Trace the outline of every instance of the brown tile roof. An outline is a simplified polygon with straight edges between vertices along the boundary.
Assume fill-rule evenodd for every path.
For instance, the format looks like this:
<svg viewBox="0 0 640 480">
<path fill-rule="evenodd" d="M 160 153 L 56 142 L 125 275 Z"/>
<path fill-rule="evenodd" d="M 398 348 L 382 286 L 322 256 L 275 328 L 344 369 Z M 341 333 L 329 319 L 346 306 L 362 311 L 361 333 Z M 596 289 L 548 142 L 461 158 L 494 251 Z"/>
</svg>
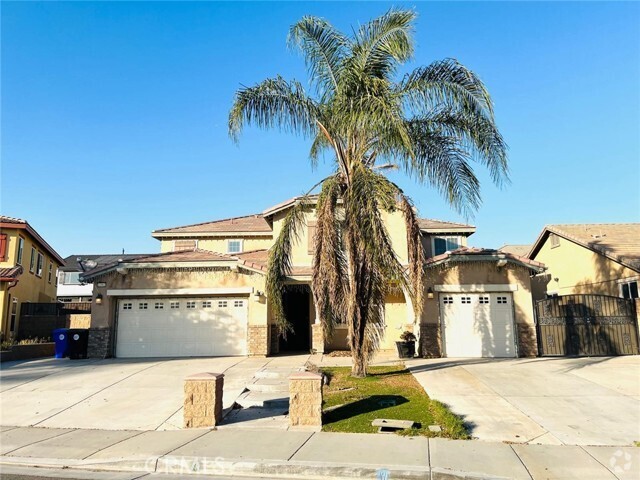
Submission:
<svg viewBox="0 0 640 480">
<path fill-rule="evenodd" d="M 268 262 L 268 250 L 254 250 L 256 251 L 245 252 L 234 256 L 238 259 L 240 267 L 241 265 L 253 270 L 258 270 L 266 273 Z M 290 276 L 310 276 L 312 273 L 312 267 L 308 266 L 293 266 Z"/>
<path fill-rule="evenodd" d="M 535 256 L 549 233 L 554 233 L 596 252 L 600 253 L 634 270 L 640 271 L 640 223 L 606 223 L 602 224 L 565 224 L 547 225 L 534 244 L 529 254 L 530 258 Z"/>
<path fill-rule="evenodd" d="M 154 263 L 169 263 L 192 262 L 201 262 L 218 261 L 233 262 L 237 261 L 233 257 L 201 249 L 197 249 L 189 251 L 168 252 L 156 254 L 144 254 L 134 258 L 125 259 L 122 262 L 116 261 L 106 265 L 101 265 L 81 275 L 85 279 L 89 279 L 114 269 L 119 265 L 123 266 Z"/>
<path fill-rule="evenodd" d="M 26 220 L 18 218 L 0 215 L 0 231 L 4 228 L 13 229 L 25 229 L 32 237 L 36 239 L 43 249 L 47 251 L 51 257 L 59 263 L 59 265 L 64 265 L 64 261 L 62 258 L 38 233 Z"/>
<path fill-rule="evenodd" d="M 0 215 L 0 223 L 4 223 L 23 224 L 27 224 L 26 220 L 21 219 L 7 216 Z"/>
<path fill-rule="evenodd" d="M 300 201 L 305 196 L 296 196 L 279 203 L 268 208 L 263 211 L 262 214 L 264 217 L 272 215 L 293 205 Z M 315 194 L 307 195 L 307 200 L 312 204 L 318 203 L 317 202 L 319 195 Z"/>
<path fill-rule="evenodd" d="M 257 214 L 241 217 L 237 217 L 177 227 L 155 230 L 151 235 L 160 234 L 163 236 L 173 233 L 179 234 L 186 233 L 197 233 L 197 234 L 233 232 L 271 232 L 272 228 L 262 215 Z"/>
<path fill-rule="evenodd" d="M 523 257 L 527 257 L 528 254 L 531 248 L 531 244 L 523 245 L 519 245 L 515 244 L 511 245 L 510 244 L 506 244 L 501 247 L 497 250 L 507 253 L 511 253 Z"/>
<path fill-rule="evenodd" d="M 458 231 L 463 230 L 467 231 L 474 232 L 476 228 L 472 225 L 451 222 L 434 219 L 422 218 L 418 219 L 419 229 L 428 231 L 432 230 L 437 231 Z"/>
<path fill-rule="evenodd" d="M 9 282 L 14 280 L 18 278 L 23 272 L 23 267 L 19 265 L 8 268 L 0 268 L 0 282 Z"/>
<path fill-rule="evenodd" d="M 520 264 L 536 271 L 543 271 L 545 268 L 544 264 L 530 259 L 507 252 L 503 252 L 493 249 L 471 247 L 460 247 L 458 249 L 430 258 L 425 262 L 427 267 L 451 261 L 455 261 L 464 257 L 477 257 L 474 259 L 481 260 L 489 259 L 494 260 L 505 259 L 514 263 Z"/>
</svg>

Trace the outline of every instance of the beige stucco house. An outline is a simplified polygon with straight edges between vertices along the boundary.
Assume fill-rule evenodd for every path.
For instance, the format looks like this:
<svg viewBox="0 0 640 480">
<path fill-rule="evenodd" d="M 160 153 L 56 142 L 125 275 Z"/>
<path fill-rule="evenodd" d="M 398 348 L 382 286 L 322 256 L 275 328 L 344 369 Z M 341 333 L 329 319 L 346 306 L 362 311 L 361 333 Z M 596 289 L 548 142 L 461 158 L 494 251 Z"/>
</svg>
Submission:
<svg viewBox="0 0 640 480">
<path fill-rule="evenodd" d="M 533 291 L 534 299 L 542 299 L 548 296 L 578 294 L 597 294 L 628 298 L 638 298 L 638 284 L 640 280 L 640 223 L 625 223 L 623 224 L 589 224 L 549 225 L 544 228 L 528 254 L 531 259 L 545 264 L 547 268 L 545 272 L 537 275 L 533 280 Z"/>
<path fill-rule="evenodd" d="M 279 234 L 287 211 L 302 200 L 296 197 L 253 215 L 157 230 L 151 235 L 160 241 L 160 253 L 123 260 L 92 270 L 83 277 L 94 284 L 89 350 L 90 356 L 147 357 L 217 355 L 269 355 L 285 351 L 324 351 L 346 348 L 347 328 L 339 325 L 333 338 L 324 338 L 316 315 L 310 288 L 315 222 L 315 202 L 311 202 L 306 212 L 306 226 L 293 246 L 292 269 L 284 296 L 285 311 L 294 331 L 281 339 L 271 318 L 268 298 L 264 294 L 269 249 Z M 421 318 L 415 318 L 409 297 L 399 290 L 385 299 L 385 333 L 382 349 L 393 349 L 402 332 L 409 329 L 420 337 L 421 354 L 428 356 L 507 357 L 534 355 L 536 344 L 531 299 L 530 274 L 543 271 L 542 264 L 511 254 L 491 250 L 467 248 L 467 238 L 475 232 L 474 226 L 422 218 L 420 225 L 425 251 L 428 258 L 424 312 Z M 401 263 L 406 264 L 408 256 L 405 225 L 401 212 L 385 212 L 383 217 L 395 251 Z"/>
</svg>

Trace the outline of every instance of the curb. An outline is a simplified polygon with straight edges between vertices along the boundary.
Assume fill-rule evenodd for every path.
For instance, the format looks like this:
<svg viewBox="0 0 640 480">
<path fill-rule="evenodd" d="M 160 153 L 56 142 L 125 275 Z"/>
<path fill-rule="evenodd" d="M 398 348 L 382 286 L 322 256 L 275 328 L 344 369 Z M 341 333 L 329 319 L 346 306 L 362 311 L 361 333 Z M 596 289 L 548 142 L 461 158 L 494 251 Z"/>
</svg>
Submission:
<svg viewBox="0 0 640 480">
<path fill-rule="evenodd" d="M 100 472 L 129 472 L 145 474 L 173 475 L 177 478 L 194 475 L 221 476 L 266 477 L 276 479 L 284 479 L 303 478 L 311 480 L 341 480 L 359 478 L 405 480 L 509 480 L 508 478 L 474 472 L 464 472 L 440 468 L 396 466 L 387 467 L 358 464 L 341 464 L 286 461 L 253 461 L 245 460 L 211 459 L 199 457 L 174 457 L 170 456 L 118 459 L 104 461 L 0 456 L 0 465 Z"/>
</svg>

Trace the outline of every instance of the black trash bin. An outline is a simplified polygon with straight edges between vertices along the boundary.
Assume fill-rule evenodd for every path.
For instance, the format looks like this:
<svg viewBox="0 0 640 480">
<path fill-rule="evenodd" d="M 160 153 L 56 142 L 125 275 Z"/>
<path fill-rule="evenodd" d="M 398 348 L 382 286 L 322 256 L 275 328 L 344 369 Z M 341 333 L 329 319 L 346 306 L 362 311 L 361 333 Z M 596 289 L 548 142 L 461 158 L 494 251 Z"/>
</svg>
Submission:
<svg viewBox="0 0 640 480">
<path fill-rule="evenodd" d="M 70 359 L 83 359 L 87 358 L 88 337 L 89 329 L 68 329 L 68 354 Z"/>
</svg>

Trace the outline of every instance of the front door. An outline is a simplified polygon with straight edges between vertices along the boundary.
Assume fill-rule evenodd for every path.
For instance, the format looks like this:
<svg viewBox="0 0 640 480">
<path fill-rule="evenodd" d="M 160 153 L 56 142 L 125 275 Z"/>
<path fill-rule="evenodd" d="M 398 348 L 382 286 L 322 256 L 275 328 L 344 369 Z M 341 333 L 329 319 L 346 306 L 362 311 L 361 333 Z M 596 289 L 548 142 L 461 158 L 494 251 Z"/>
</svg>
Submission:
<svg viewBox="0 0 640 480">
<path fill-rule="evenodd" d="M 288 331 L 285 338 L 281 337 L 280 342 L 280 351 L 302 351 L 307 352 L 311 349 L 310 304 L 310 298 L 311 294 L 308 286 L 295 286 L 287 288 L 283 295 L 283 303 L 286 318 L 292 327 L 292 331 Z"/>
</svg>

